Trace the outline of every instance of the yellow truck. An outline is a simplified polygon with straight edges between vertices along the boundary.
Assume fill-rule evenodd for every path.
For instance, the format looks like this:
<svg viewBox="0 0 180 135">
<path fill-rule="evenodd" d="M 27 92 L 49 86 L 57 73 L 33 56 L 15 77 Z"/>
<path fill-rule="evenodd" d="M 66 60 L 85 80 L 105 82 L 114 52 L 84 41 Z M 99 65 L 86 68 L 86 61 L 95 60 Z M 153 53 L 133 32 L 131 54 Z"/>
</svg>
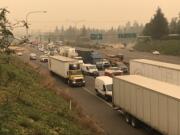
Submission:
<svg viewBox="0 0 180 135">
<path fill-rule="evenodd" d="M 54 73 L 65 79 L 68 84 L 68 85 L 73 86 L 85 86 L 85 82 L 84 77 L 82 73 L 80 68 L 80 64 L 77 62 L 79 61 L 71 58 L 70 58 L 62 56 L 56 55 L 58 56 L 49 56 L 48 65 L 49 70 Z"/>
</svg>

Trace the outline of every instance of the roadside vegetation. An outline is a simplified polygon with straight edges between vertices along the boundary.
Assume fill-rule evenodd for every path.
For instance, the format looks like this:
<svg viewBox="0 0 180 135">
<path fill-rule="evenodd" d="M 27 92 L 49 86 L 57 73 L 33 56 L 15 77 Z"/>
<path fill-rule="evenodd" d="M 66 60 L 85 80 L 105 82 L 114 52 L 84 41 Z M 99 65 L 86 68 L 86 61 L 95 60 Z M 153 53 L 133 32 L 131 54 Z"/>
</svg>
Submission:
<svg viewBox="0 0 180 135">
<path fill-rule="evenodd" d="M 57 91 L 51 86 L 50 82 L 43 82 L 45 77 L 34 71 L 34 69 L 21 61 L 9 55 L 0 54 L 0 116 L 0 135 L 92 135 L 97 135 L 102 134 L 102 131 L 98 130 L 97 126 L 81 112 L 81 108 L 78 108 L 76 104 L 72 101 L 72 110 L 69 109 L 69 99 L 71 98 L 66 95 L 61 94 L 61 91 L 57 96 Z"/>
<path fill-rule="evenodd" d="M 138 41 L 138 44 L 137 42 L 134 48 L 135 49 L 139 51 L 150 52 L 150 53 L 156 50 L 160 52 L 160 54 L 171 55 L 176 56 L 180 56 L 180 40 L 151 40 L 147 41 Z"/>
<path fill-rule="evenodd" d="M 145 26 L 141 37 L 137 39 L 137 42 L 134 48 L 139 51 L 144 51 L 148 52 L 159 51 L 161 55 L 162 54 L 178 56 L 180 56 L 180 16 L 178 17 L 172 18 L 171 22 L 169 24 L 165 16 L 160 8 L 158 8 L 155 14 L 151 19 Z"/>
</svg>

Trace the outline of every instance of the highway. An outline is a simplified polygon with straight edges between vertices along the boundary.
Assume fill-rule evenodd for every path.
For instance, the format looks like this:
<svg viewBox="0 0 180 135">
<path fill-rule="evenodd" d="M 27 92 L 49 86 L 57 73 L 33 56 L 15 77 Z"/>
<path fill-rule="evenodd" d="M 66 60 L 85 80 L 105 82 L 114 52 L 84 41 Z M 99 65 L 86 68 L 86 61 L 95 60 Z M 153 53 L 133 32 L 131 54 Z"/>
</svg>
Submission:
<svg viewBox="0 0 180 135">
<path fill-rule="evenodd" d="M 180 57 L 176 56 L 165 55 L 161 54 L 159 55 L 155 55 L 151 53 L 147 52 L 140 52 L 135 50 L 133 51 L 129 51 L 128 49 L 112 48 L 108 48 L 104 49 L 95 50 L 98 51 L 105 55 L 109 54 L 113 54 L 113 55 L 121 53 L 122 54 L 125 56 L 124 59 L 127 62 L 129 62 L 129 60 L 134 59 L 146 59 L 157 60 L 159 61 L 172 63 L 176 64 L 180 64 L 180 60 L 179 62 Z M 86 50 L 92 50 L 94 49 L 82 48 L 78 47 L 75 49 Z"/>
<path fill-rule="evenodd" d="M 117 54 L 119 53 L 124 54 L 125 58 L 125 62 L 126 60 L 127 62 L 132 59 L 143 59 L 141 58 L 146 59 L 157 60 L 159 61 L 172 63 L 176 64 L 180 64 L 180 60 L 179 62 L 180 57 L 174 56 L 162 55 L 164 54 L 157 55 L 151 54 L 153 53 L 143 52 L 136 51 L 130 52 L 129 50 L 125 49 L 104 49 L 99 51 L 105 54 L 109 53 L 112 54 Z"/>
<path fill-rule="evenodd" d="M 121 114 L 112 108 L 111 103 L 109 103 L 104 100 L 100 97 L 96 96 L 96 94 L 94 90 L 94 78 L 92 77 L 87 76 L 85 77 L 86 81 L 86 87 L 80 88 L 72 88 L 66 85 L 58 76 L 54 75 L 53 75 L 55 79 L 56 83 L 59 88 L 64 90 L 68 92 L 78 103 L 83 109 L 85 113 L 93 119 L 97 121 L 100 126 L 105 130 L 106 135 L 151 135 L 155 134 L 153 133 L 149 130 L 141 128 L 136 129 L 127 124 Z M 24 56 L 19 56 L 23 61 L 28 62 L 30 61 L 29 56 L 30 52 L 35 52 L 38 56 L 42 54 L 42 53 L 37 50 L 37 49 L 29 47 L 26 47 L 29 49 L 22 55 Z M 31 61 L 32 62 L 36 64 L 42 66 L 40 67 L 48 71 L 47 67 L 47 63 L 41 63 L 38 58 L 37 60 Z"/>
</svg>

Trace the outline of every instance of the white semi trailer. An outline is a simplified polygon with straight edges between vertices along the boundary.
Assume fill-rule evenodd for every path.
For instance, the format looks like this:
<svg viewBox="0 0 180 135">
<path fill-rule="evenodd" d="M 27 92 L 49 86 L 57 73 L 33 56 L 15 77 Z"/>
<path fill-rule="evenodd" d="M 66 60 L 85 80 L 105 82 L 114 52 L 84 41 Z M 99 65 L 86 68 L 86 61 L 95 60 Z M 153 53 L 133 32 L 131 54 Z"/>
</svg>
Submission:
<svg viewBox="0 0 180 135">
<path fill-rule="evenodd" d="M 73 58 L 78 56 L 78 52 L 77 54 L 76 49 L 68 46 L 63 46 L 59 48 L 59 54 L 66 57 Z"/>
<path fill-rule="evenodd" d="M 114 105 L 120 109 L 125 117 L 126 122 L 130 123 L 134 128 L 138 123 L 144 123 L 149 126 L 165 135 L 180 135 L 180 86 L 174 85 L 156 80 L 136 75 L 126 75 L 128 76 L 123 76 L 115 77 L 113 80 L 113 93 L 112 100 Z"/>
<path fill-rule="evenodd" d="M 49 70 L 53 72 L 66 80 L 67 80 L 68 84 L 71 86 L 85 86 L 85 82 L 84 77 L 82 74 L 80 67 L 80 65 L 77 60 L 62 56 L 58 56 L 58 55 L 56 56 L 50 56 L 48 62 L 48 66 Z"/>
<path fill-rule="evenodd" d="M 172 83 L 170 84 L 180 85 L 180 65 L 173 64 L 161 62 L 152 60 L 142 59 L 135 59 L 130 61 L 130 74 L 141 75 L 150 78 L 158 80 L 165 82 Z"/>
</svg>

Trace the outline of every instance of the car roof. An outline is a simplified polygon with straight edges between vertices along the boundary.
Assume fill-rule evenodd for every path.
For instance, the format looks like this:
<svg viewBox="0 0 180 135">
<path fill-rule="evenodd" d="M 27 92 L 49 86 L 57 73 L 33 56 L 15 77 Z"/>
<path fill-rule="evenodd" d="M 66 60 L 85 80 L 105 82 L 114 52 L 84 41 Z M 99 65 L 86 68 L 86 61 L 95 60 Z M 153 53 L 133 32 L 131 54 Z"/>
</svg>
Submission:
<svg viewBox="0 0 180 135">
<path fill-rule="evenodd" d="M 107 76 L 100 76 L 95 78 L 97 79 L 95 80 L 100 80 L 104 82 L 106 82 L 106 84 L 112 84 L 113 82 L 112 78 Z"/>
<path fill-rule="evenodd" d="M 97 65 L 89 64 L 83 64 L 83 66 L 95 66 Z"/>
</svg>

